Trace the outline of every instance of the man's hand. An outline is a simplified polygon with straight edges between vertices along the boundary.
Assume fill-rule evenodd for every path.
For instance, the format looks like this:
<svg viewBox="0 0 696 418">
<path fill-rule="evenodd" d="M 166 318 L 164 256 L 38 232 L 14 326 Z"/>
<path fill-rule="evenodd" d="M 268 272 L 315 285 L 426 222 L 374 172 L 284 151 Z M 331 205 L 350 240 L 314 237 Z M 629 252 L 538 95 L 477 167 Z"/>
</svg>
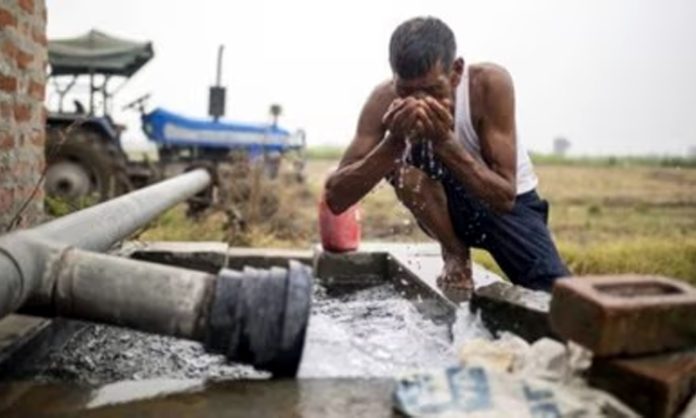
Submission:
<svg viewBox="0 0 696 418">
<path fill-rule="evenodd" d="M 413 97 L 408 97 L 404 99 L 395 99 L 392 103 L 383 117 L 382 121 L 384 126 L 394 135 L 401 138 L 411 137 L 421 135 L 423 128 L 423 121 L 420 115 L 424 113 L 424 103 L 420 100 Z"/>
<path fill-rule="evenodd" d="M 428 140 L 432 141 L 434 145 L 447 141 L 453 138 L 452 133 L 454 129 L 454 119 L 450 109 L 451 105 L 449 100 L 439 101 L 429 96 L 423 99 L 423 110 L 417 115 L 423 124 L 423 134 Z"/>
</svg>

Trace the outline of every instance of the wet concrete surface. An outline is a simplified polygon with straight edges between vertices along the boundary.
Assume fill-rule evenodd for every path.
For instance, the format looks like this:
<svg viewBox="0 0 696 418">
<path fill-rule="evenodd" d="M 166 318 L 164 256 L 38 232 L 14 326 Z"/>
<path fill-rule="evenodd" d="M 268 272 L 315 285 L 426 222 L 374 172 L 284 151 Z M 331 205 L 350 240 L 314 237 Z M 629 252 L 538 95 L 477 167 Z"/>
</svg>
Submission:
<svg viewBox="0 0 696 418">
<path fill-rule="evenodd" d="M 389 379 L 314 379 L 258 381 L 248 380 L 205 382 L 197 380 L 185 380 L 181 381 L 157 380 L 119 383 L 95 389 L 68 385 L 28 385 L 23 387 L 16 385 L 9 389 L 14 391 L 14 402 L 11 410 L 3 410 L 0 396 L 0 416 L 7 417 L 153 417 L 321 417 L 387 417 L 400 416 L 392 410 L 391 397 L 395 383 Z M 7 392 L 9 388 L 0 386 L 0 392 Z"/>
<path fill-rule="evenodd" d="M 391 403 L 392 378 L 403 372 L 432 367 L 444 367 L 457 363 L 456 350 L 459 342 L 474 337 L 490 337 L 480 321 L 463 308 L 456 324 L 434 323 L 426 318 L 389 283 L 338 296 L 328 296 L 324 288 L 317 286 L 298 380 L 279 381 L 266 379 L 267 375 L 244 365 L 228 364 L 223 356 L 206 354 L 199 343 L 105 326 L 88 325 L 61 348 L 21 371 L 26 381 L 0 385 L 0 412 L 0 416 L 271 416 L 392 416 Z"/>
<path fill-rule="evenodd" d="M 435 323 L 424 317 L 409 300 L 404 299 L 391 284 L 384 284 L 336 297 L 329 297 L 323 287 L 316 286 L 303 357 L 299 373 L 300 377 L 386 377 L 417 368 L 447 366 L 456 362 L 456 351 L 452 338 L 465 339 L 469 336 L 488 336 L 480 321 L 462 309 L 460 319 L 452 326 L 447 323 Z M 70 382 L 91 385 L 101 385 L 124 380 L 164 379 L 217 379 L 266 378 L 268 374 L 257 371 L 249 366 L 228 363 L 223 356 L 206 353 L 200 343 L 102 325 L 87 325 L 70 339 L 62 348 L 51 351 L 40 361 L 27 364 L 19 373 L 20 377 L 42 382 Z"/>
<path fill-rule="evenodd" d="M 100 385 L 122 380 L 138 380 L 160 378 L 189 379 L 263 377 L 267 375 L 256 371 L 252 367 L 227 363 L 224 356 L 207 354 L 200 343 L 168 337 L 155 335 L 114 327 L 98 325 L 88 325 L 74 336 L 62 349 L 49 352 L 46 357 L 22 370 L 20 376 L 42 382 L 71 382 L 92 385 Z"/>
</svg>

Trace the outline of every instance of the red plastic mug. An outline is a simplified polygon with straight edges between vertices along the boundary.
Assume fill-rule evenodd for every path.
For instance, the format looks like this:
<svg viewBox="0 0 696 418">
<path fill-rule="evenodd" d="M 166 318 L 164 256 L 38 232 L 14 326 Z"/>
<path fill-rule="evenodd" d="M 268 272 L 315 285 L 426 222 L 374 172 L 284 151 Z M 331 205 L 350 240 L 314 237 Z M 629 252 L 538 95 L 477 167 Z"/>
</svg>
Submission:
<svg viewBox="0 0 696 418">
<path fill-rule="evenodd" d="M 361 237 L 360 216 L 360 209 L 357 203 L 342 213 L 338 215 L 333 214 L 329 208 L 323 195 L 319 204 L 319 228 L 322 245 L 325 251 L 336 252 L 346 252 L 356 250 L 359 246 Z"/>
</svg>

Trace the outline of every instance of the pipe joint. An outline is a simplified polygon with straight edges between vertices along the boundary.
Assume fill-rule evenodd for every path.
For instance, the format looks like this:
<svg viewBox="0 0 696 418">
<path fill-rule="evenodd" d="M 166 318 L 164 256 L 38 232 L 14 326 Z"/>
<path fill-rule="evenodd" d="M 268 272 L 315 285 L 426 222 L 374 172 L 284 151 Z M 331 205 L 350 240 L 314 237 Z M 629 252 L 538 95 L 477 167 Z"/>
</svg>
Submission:
<svg viewBox="0 0 696 418">
<path fill-rule="evenodd" d="M 310 311 L 312 292 L 312 280 L 310 268 L 291 260 L 289 269 L 275 268 L 263 270 L 246 267 L 242 272 L 226 269 L 221 270 L 216 281 L 214 295 L 208 318 L 208 327 L 205 341 L 206 349 L 226 355 L 229 360 L 253 365 L 258 369 L 269 371 L 276 377 L 294 376 L 299 368 Z"/>
</svg>

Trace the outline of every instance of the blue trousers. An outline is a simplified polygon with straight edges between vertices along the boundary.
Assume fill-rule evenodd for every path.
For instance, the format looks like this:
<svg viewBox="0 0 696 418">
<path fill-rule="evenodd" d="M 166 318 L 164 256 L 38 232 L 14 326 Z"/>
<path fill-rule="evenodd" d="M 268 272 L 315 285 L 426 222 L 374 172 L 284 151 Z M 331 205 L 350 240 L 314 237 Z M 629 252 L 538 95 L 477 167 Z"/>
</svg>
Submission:
<svg viewBox="0 0 696 418">
<path fill-rule="evenodd" d="M 532 289 L 549 291 L 556 279 L 571 275 L 561 258 L 548 230 L 548 220 L 549 204 L 533 190 L 517 196 L 512 211 L 502 214 L 496 213 L 486 204 L 467 190 L 465 186 L 453 176 L 446 166 L 438 160 L 427 146 L 420 144 L 413 146 L 408 162 L 442 184 L 447 197 L 449 215 L 457 236 L 466 246 L 483 249 L 489 252 L 506 275 L 513 283 Z"/>
</svg>

